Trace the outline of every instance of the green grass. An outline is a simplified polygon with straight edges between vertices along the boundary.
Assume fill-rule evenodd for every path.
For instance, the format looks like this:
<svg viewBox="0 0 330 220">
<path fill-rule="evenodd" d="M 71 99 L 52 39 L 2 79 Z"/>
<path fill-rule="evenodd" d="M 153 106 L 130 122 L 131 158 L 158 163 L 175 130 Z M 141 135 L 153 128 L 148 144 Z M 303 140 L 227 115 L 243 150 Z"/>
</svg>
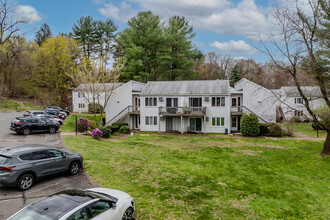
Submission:
<svg viewBox="0 0 330 220">
<path fill-rule="evenodd" d="M 312 123 L 295 123 L 291 125 L 293 125 L 293 128 L 294 132 L 299 132 L 311 137 L 317 137 L 317 132 L 312 127 Z M 326 137 L 326 132 L 324 131 L 319 131 L 319 137 Z M 286 124 L 283 124 L 282 122 L 281 127 L 286 128 Z"/>
<path fill-rule="evenodd" d="M 119 189 L 132 195 L 135 199 L 137 219 L 327 219 L 330 215 L 330 185 L 330 157 L 319 157 L 324 142 L 318 141 L 258 139 L 245 139 L 202 137 L 176 137 L 135 135 L 119 140 L 98 140 L 83 136 L 64 136 L 64 140 L 69 149 L 81 153 L 84 157 L 84 163 L 87 171 L 99 186 Z"/>
<path fill-rule="evenodd" d="M 18 111 L 35 110 L 40 110 L 44 108 L 44 106 L 41 106 L 35 105 L 31 103 L 24 101 L 19 101 L 3 99 L 0 99 L 0 111 Z"/>
<path fill-rule="evenodd" d="M 66 132 L 74 132 L 75 130 L 75 119 L 76 115 L 74 114 L 70 114 L 66 119 L 61 127 L 61 131 Z M 94 114 L 83 113 L 81 114 L 77 114 L 77 118 L 79 119 L 81 117 L 86 118 L 90 121 L 95 121 L 94 116 Z M 100 114 L 97 114 L 97 120 L 99 123 L 100 118 Z"/>
</svg>

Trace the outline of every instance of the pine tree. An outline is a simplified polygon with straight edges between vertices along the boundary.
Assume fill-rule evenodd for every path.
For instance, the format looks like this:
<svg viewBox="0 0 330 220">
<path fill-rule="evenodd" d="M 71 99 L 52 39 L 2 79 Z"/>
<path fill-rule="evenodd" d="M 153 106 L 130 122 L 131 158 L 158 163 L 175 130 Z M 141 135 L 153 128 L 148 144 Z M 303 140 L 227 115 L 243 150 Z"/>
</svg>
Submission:
<svg viewBox="0 0 330 220">
<path fill-rule="evenodd" d="M 35 41 L 40 47 L 42 43 L 48 38 L 52 37 L 52 33 L 50 27 L 46 24 L 48 23 L 43 23 L 39 30 L 39 31 L 36 32 L 35 37 Z"/>
<path fill-rule="evenodd" d="M 230 86 L 233 87 L 234 87 L 236 82 L 238 82 L 241 78 L 241 77 L 237 69 L 238 69 L 237 65 L 234 66 L 236 67 L 234 67 L 230 76 Z"/>
</svg>

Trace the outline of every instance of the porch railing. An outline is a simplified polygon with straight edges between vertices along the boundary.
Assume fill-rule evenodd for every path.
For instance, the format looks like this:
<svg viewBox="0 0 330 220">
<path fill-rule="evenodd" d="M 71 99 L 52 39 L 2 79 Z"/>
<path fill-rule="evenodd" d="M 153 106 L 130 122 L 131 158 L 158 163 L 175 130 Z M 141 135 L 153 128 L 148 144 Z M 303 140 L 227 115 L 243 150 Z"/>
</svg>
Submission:
<svg viewBox="0 0 330 220">
<path fill-rule="evenodd" d="M 159 114 L 162 115 L 166 114 L 181 115 L 189 115 L 198 114 L 205 115 L 206 113 L 206 107 L 159 107 Z"/>
</svg>

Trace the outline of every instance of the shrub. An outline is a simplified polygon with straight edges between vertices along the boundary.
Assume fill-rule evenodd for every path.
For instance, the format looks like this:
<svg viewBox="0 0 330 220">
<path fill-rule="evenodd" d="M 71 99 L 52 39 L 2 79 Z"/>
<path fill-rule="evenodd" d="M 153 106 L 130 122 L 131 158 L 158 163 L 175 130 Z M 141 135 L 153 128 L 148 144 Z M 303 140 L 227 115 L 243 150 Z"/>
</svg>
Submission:
<svg viewBox="0 0 330 220">
<path fill-rule="evenodd" d="M 128 126 L 128 123 L 124 122 L 116 122 L 111 125 L 115 125 L 119 127 L 118 129 L 119 129 L 123 126 Z"/>
<path fill-rule="evenodd" d="M 283 131 L 282 129 L 278 124 L 274 123 L 269 123 L 269 135 L 273 137 L 279 137 L 283 136 Z"/>
<path fill-rule="evenodd" d="M 128 126 L 125 125 L 121 126 L 122 127 L 118 130 L 122 133 L 126 133 L 124 134 L 129 133 L 130 130 Z"/>
<path fill-rule="evenodd" d="M 101 130 L 95 129 L 92 131 L 92 137 L 95 139 L 99 139 L 103 134 L 103 132 Z"/>
<path fill-rule="evenodd" d="M 259 128 L 259 124 L 258 117 L 254 114 L 250 113 L 252 114 L 245 114 L 242 116 L 241 123 L 241 132 L 243 136 L 249 136 L 254 137 L 258 135 L 260 131 Z"/>
<path fill-rule="evenodd" d="M 103 112 L 103 106 L 100 104 L 94 103 L 90 103 L 88 106 L 88 112 L 91 113 L 99 113 Z"/>
<path fill-rule="evenodd" d="M 97 127 L 97 122 L 93 120 L 89 120 L 89 130 L 93 130 L 97 128 L 98 126 Z"/>
<path fill-rule="evenodd" d="M 112 126 L 107 126 L 111 129 L 112 133 L 112 134 L 118 131 L 119 131 L 119 126 L 117 125 L 110 125 Z"/>
<path fill-rule="evenodd" d="M 89 123 L 88 119 L 84 118 L 83 119 L 82 117 L 78 119 L 77 124 L 77 129 L 79 132 L 83 132 L 88 130 L 89 124 Z"/>
<path fill-rule="evenodd" d="M 102 137 L 105 138 L 110 138 L 111 132 L 112 132 L 110 128 L 108 127 L 101 127 L 100 129 L 103 133 Z"/>
<path fill-rule="evenodd" d="M 291 117 L 290 120 L 291 123 L 301 123 L 302 121 L 300 117 L 294 116 L 295 117 Z"/>
<path fill-rule="evenodd" d="M 262 123 L 260 123 L 259 126 L 260 131 L 259 134 L 260 135 L 262 136 L 268 134 L 269 133 L 268 124 Z"/>
</svg>

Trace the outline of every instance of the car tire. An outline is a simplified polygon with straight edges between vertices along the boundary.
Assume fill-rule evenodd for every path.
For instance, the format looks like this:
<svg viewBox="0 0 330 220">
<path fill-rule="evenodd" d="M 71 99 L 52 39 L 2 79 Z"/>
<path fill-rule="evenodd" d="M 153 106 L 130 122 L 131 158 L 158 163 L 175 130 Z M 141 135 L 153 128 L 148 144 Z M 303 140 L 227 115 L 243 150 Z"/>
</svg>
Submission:
<svg viewBox="0 0 330 220">
<path fill-rule="evenodd" d="M 75 161 L 71 163 L 69 167 L 68 171 L 70 175 L 76 175 L 79 171 L 80 167 L 80 163 L 76 161 Z"/>
<path fill-rule="evenodd" d="M 33 175 L 28 173 L 29 174 L 25 174 L 20 177 L 17 183 L 17 188 L 23 191 L 26 190 L 30 189 L 32 186 L 34 182 L 34 178 L 35 179 Z"/>
<path fill-rule="evenodd" d="M 49 133 L 53 134 L 56 133 L 56 128 L 54 127 L 50 127 L 49 129 Z"/>
<path fill-rule="evenodd" d="M 131 207 L 129 207 L 124 213 L 122 219 L 123 220 L 132 220 L 133 218 L 134 209 Z"/>
<path fill-rule="evenodd" d="M 31 134 L 31 129 L 29 128 L 25 128 L 22 130 L 22 134 L 27 135 Z"/>
</svg>

